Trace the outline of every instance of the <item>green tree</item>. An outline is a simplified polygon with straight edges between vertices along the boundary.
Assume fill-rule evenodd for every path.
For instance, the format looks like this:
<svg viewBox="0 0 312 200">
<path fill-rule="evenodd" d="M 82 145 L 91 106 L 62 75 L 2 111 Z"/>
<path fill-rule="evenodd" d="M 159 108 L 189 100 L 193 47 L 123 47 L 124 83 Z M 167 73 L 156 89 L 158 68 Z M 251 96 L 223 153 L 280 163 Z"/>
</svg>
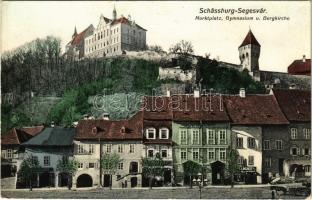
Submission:
<svg viewBox="0 0 312 200">
<path fill-rule="evenodd" d="M 227 151 L 227 161 L 228 165 L 227 166 L 227 170 L 230 175 L 231 179 L 231 188 L 235 187 L 234 186 L 234 175 L 240 171 L 240 168 L 238 163 L 239 155 L 238 151 L 236 149 L 232 149 L 230 146 Z"/>
<path fill-rule="evenodd" d="M 68 184 L 68 189 L 70 190 L 72 186 L 72 177 L 74 176 L 78 169 L 78 161 L 77 161 L 74 159 L 63 158 L 63 159 L 58 160 L 57 169 L 58 171 L 62 173 L 66 173 L 67 174 Z"/>
<path fill-rule="evenodd" d="M 157 52 L 158 53 L 164 52 L 162 47 L 159 45 L 152 45 L 148 47 L 148 50 Z"/>
<path fill-rule="evenodd" d="M 33 157 L 32 158 L 32 155 L 26 158 L 25 158 L 21 164 L 21 165 L 20 169 L 18 173 L 19 175 L 25 182 L 29 184 L 29 188 L 31 192 L 32 190 L 32 178 L 35 173 L 39 171 L 38 170 L 40 167 L 38 160 Z"/>
<path fill-rule="evenodd" d="M 112 176 L 116 173 L 118 169 L 118 165 L 122 160 L 119 155 L 120 154 L 114 153 L 111 154 L 107 153 L 106 154 L 105 153 L 100 161 L 100 165 L 103 174 L 109 174 L 110 176 L 110 189 L 112 189 Z"/>
<path fill-rule="evenodd" d="M 169 52 L 171 53 L 175 53 L 176 55 L 176 53 L 184 55 L 188 55 L 194 53 L 194 49 L 192 43 L 189 41 L 181 40 L 181 41 L 173 45 L 169 48 Z"/>
<path fill-rule="evenodd" d="M 183 167 L 184 175 L 189 177 L 190 181 L 190 188 L 192 188 L 193 182 L 192 184 L 193 176 L 196 176 L 200 171 L 201 173 L 202 167 L 200 164 L 190 160 L 188 161 L 187 161 L 183 163 Z"/>
<path fill-rule="evenodd" d="M 143 176 L 148 177 L 149 179 L 149 188 L 152 189 L 152 183 L 154 180 L 156 176 L 163 176 L 164 170 L 164 161 L 158 156 L 157 156 L 153 158 L 142 158 L 142 172 Z"/>
</svg>

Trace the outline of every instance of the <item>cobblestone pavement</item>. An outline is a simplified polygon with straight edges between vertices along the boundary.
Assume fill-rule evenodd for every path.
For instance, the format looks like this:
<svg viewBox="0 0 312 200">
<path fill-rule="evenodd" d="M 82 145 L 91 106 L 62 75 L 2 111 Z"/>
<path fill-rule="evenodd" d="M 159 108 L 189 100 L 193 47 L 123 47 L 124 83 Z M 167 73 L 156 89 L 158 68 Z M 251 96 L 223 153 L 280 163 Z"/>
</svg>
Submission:
<svg viewBox="0 0 312 200">
<path fill-rule="evenodd" d="M 8 191 L 2 191 L 1 196 L 5 198 L 48 198 L 53 199 L 57 198 L 80 199 L 103 199 L 107 198 L 111 199 L 128 198 L 133 199 L 137 198 L 152 199 L 199 199 L 199 192 L 198 188 L 194 187 L 194 189 L 186 188 L 162 189 L 156 188 L 151 189 L 153 190 L 145 189 L 115 189 L 111 190 L 107 189 L 76 190 L 68 191 L 70 190 L 38 190 L 34 189 L 33 191 L 22 190 Z M 204 188 L 202 191 L 202 199 L 223 199 L 227 198 L 236 199 L 271 199 L 271 192 L 269 188 Z M 283 199 L 304 199 L 307 197 L 300 196 L 281 195 L 276 198 Z"/>
</svg>

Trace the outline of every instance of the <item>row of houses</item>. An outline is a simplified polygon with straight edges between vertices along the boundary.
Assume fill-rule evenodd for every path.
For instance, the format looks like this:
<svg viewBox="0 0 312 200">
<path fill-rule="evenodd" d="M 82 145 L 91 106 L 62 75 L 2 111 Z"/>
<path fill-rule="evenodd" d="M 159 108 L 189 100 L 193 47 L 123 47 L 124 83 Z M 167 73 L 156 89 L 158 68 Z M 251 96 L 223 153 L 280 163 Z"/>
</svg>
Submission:
<svg viewBox="0 0 312 200">
<path fill-rule="evenodd" d="M 170 95 L 169 91 L 166 96 L 153 96 L 145 97 L 142 102 L 142 109 L 129 119 L 117 121 L 105 119 L 83 119 L 79 121 L 77 126 L 73 128 L 53 127 L 34 127 L 18 129 L 16 127 L 1 137 L 2 151 L 2 177 L 8 176 L 15 177 L 16 187 L 25 187 L 17 175 L 21 161 L 29 155 L 38 160 L 42 168 L 34 178 L 34 186 L 41 187 L 61 187 L 69 184 L 65 175 L 57 171 L 57 161 L 66 157 L 74 157 L 79 163 L 78 171 L 72 179 L 72 187 L 92 187 L 99 186 L 108 187 L 111 181 L 113 187 L 148 187 L 148 179 L 142 175 L 142 166 L 141 161 L 143 157 L 161 157 L 165 163 L 165 169 L 162 177 L 156 177 L 155 186 L 188 185 L 192 180 L 183 173 L 183 163 L 192 160 L 204 166 L 206 170 L 195 177 L 204 180 L 209 184 L 225 184 L 227 180 L 227 152 L 229 148 L 236 148 L 239 154 L 238 162 L 241 171 L 235 175 L 235 182 L 246 184 L 266 183 L 277 177 L 292 177 L 297 179 L 311 176 L 311 135 L 310 131 L 311 121 L 311 104 L 310 91 L 296 90 L 274 90 L 269 94 L 262 94 L 246 95 L 244 89 L 237 95 L 212 95 L 200 94 L 198 90 L 191 95 Z M 100 162 L 103 153 L 118 153 L 122 160 L 119 164 L 117 172 L 110 181 L 110 174 L 101 175 Z"/>
</svg>

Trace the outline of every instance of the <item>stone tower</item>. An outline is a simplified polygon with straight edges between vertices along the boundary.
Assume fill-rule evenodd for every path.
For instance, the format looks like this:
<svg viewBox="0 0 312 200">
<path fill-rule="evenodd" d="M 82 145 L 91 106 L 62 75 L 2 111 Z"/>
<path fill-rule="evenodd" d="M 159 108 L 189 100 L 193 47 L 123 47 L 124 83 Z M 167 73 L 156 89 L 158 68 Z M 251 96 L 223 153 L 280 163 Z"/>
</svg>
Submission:
<svg viewBox="0 0 312 200">
<path fill-rule="evenodd" d="M 239 52 L 239 56 L 243 69 L 248 69 L 250 73 L 251 72 L 259 71 L 259 62 L 260 50 L 261 46 L 253 34 L 251 30 L 250 29 L 242 43 L 238 48 Z"/>
<path fill-rule="evenodd" d="M 113 14 L 113 20 L 116 20 L 117 16 L 117 13 L 114 5 Z"/>
</svg>

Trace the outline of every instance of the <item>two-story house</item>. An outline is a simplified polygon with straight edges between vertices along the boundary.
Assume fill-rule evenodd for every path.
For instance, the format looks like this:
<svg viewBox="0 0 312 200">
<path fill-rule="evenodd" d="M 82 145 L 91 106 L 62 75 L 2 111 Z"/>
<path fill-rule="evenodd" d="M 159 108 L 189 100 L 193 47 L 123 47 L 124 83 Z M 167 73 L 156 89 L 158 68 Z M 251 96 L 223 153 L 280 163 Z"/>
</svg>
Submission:
<svg viewBox="0 0 312 200">
<path fill-rule="evenodd" d="M 19 169 L 21 163 L 23 159 L 24 149 L 21 145 L 24 141 L 25 142 L 40 132 L 41 132 L 44 127 L 42 126 L 35 126 L 33 127 L 13 128 L 6 133 L 1 135 L 1 175 L 2 183 L 7 183 L 2 185 L 2 188 L 16 188 L 17 178 L 16 173 Z"/>
<path fill-rule="evenodd" d="M 241 169 L 240 173 L 236 174 L 235 181 L 240 182 L 244 182 L 248 184 L 262 183 L 262 173 L 268 171 L 268 167 L 275 167 L 278 160 L 284 156 L 280 153 L 269 151 L 270 153 L 266 153 L 268 149 L 267 143 L 271 140 L 272 144 L 278 143 L 278 141 L 284 141 L 281 143 L 285 145 L 286 141 L 284 137 L 288 122 L 281 111 L 273 95 L 246 95 L 244 89 L 241 89 L 239 95 L 230 95 L 224 96 L 226 110 L 231 120 L 232 142 L 232 148 L 237 149 L 239 156 L 238 163 Z"/>
<path fill-rule="evenodd" d="M 284 161 L 284 167 L 285 175 L 297 178 L 306 177 L 311 176 L 311 91 L 299 90 L 273 90 L 273 93 L 282 111 L 290 123 L 288 127 L 288 131 L 286 133 L 289 139 L 289 147 L 287 151 L 289 158 Z"/>
<path fill-rule="evenodd" d="M 228 115 L 224 109 L 222 97 L 217 95 L 200 95 L 198 91 L 194 91 L 194 95 L 180 95 L 172 96 L 172 106 L 173 114 L 172 131 L 173 153 L 175 176 L 175 181 L 178 185 L 182 183 L 185 185 L 190 184 L 189 176 L 185 176 L 183 168 L 183 163 L 190 160 L 201 164 L 205 170 L 202 174 L 198 174 L 197 178 L 201 178 L 203 180 L 207 180 L 209 184 L 223 184 L 225 177 L 226 157 L 228 148 L 230 144 L 230 125 Z"/>
<path fill-rule="evenodd" d="M 73 155 L 73 146 L 74 128 L 52 127 L 47 127 L 37 135 L 22 144 L 25 149 L 25 153 L 24 158 L 30 157 L 39 161 L 38 162 L 40 167 L 36 174 L 32 183 L 34 187 L 64 187 L 70 184 L 68 177 L 69 175 L 64 172 L 60 172 L 57 167 L 58 163 L 65 159 L 70 159 Z"/>
<path fill-rule="evenodd" d="M 155 186 L 167 186 L 173 184 L 173 171 L 172 148 L 172 134 L 171 130 L 172 122 L 172 113 L 170 109 L 168 109 L 169 101 L 169 97 L 161 96 L 157 97 L 153 96 L 146 96 L 143 100 L 144 107 L 142 108 L 143 116 L 143 140 L 145 151 L 145 157 L 152 158 L 156 156 L 161 157 L 165 164 L 164 169 L 164 173 L 163 177 L 157 177 L 154 181 Z M 149 186 L 148 177 L 143 177 L 142 187 L 145 187 Z"/>
<path fill-rule="evenodd" d="M 140 187 L 142 182 L 141 173 L 141 158 L 145 155 L 143 154 L 142 133 L 142 113 L 140 111 L 128 120 L 115 121 L 102 119 L 94 120 L 80 120 L 77 127 L 74 142 L 74 157 L 79 163 L 79 168 L 73 180 L 73 186 L 78 188 L 81 187 L 102 187 L 109 187 L 111 182 L 113 187 Z M 104 174 L 101 169 L 100 161 L 105 153 L 116 153 L 120 155 L 121 161 L 118 165 L 117 173 L 112 176 L 112 180 L 110 180 L 110 174 Z"/>
</svg>

